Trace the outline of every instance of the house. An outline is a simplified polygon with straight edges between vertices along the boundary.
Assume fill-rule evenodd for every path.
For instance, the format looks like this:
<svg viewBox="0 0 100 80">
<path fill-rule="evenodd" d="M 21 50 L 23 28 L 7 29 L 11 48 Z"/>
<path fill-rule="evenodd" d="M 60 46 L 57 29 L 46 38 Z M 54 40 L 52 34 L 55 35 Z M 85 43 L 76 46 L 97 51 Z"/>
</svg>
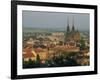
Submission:
<svg viewBox="0 0 100 80">
<path fill-rule="evenodd" d="M 30 58 L 32 61 L 35 61 L 37 56 L 35 52 L 33 51 L 35 50 L 31 50 L 33 49 L 28 47 L 24 49 L 23 52 L 23 57 L 24 61 L 29 61 Z"/>
<path fill-rule="evenodd" d="M 37 48 L 33 51 L 35 51 L 35 53 L 39 55 L 41 61 L 42 60 L 46 60 L 48 57 L 48 51 L 46 49 L 38 48 Z"/>
</svg>

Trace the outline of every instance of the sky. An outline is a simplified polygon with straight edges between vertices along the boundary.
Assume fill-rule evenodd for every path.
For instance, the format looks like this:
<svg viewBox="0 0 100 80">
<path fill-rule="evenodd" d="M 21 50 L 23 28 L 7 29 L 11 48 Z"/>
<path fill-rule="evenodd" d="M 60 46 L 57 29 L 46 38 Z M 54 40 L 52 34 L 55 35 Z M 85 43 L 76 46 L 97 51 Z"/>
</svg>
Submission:
<svg viewBox="0 0 100 80">
<path fill-rule="evenodd" d="M 75 28 L 79 30 L 84 30 L 88 31 L 89 30 L 90 22 L 89 24 L 90 20 L 89 19 L 90 15 L 86 13 L 85 14 L 81 13 L 74 13 L 60 12 L 46 12 L 40 11 L 42 12 L 36 11 L 29 11 L 23 10 L 22 15 L 22 24 L 23 28 L 42 28 L 51 29 L 49 28 L 54 29 L 66 29 L 66 28 L 69 22 L 70 28 L 72 28 L 73 22 L 75 27 Z M 74 19 L 74 23 L 73 21 Z"/>
</svg>

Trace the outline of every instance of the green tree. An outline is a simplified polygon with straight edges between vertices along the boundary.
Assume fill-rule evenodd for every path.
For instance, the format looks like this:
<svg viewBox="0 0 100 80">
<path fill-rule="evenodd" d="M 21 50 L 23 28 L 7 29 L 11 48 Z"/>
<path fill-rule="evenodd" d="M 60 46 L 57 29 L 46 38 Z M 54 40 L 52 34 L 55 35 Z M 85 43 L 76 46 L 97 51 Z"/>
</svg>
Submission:
<svg viewBox="0 0 100 80">
<path fill-rule="evenodd" d="M 36 60 L 39 64 L 40 62 L 40 57 L 38 53 L 37 55 L 37 59 Z"/>
<path fill-rule="evenodd" d="M 34 64 L 35 63 L 31 60 L 33 59 L 29 59 L 27 66 L 29 68 L 33 68 Z"/>
<path fill-rule="evenodd" d="M 80 49 L 83 50 L 85 49 L 85 40 L 84 42 L 83 38 L 81 38 L 80 43 L 81 44 Z"/>
<path fill-rule="evenodd" d="M 67 62 L 66 65 L 69 66 L 79 66 L 79 65 L 76 60 L 76 59 L 71 58 L 67 58 Z"/>
<path fill-rule="evenodd" d="M 59 45 L 63 45 L 63 42 L 61 41 L 59 41 Z"/>
<path fill-rule="evenodd" d="M 40 67 L 40 57 L 38 53 L 37 55 L 37 59 L 36 57 L 35 65 L 33 66 L 37 67 Z"/>
</svg>

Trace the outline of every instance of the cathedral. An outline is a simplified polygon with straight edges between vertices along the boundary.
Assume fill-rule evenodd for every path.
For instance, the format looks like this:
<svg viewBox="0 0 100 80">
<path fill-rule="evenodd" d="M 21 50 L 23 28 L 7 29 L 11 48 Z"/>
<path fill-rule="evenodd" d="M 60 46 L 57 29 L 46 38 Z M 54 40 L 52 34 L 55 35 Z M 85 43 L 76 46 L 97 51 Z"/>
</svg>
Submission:
<svg viewBox="0 0 100 80">
<path fill-rule="evenodd" d="M 74 18 L 72 24 L 72 29 L 70 29 L 69 20 L 68 23 L 67 28 L 65 32 L 65 41 L 64 39 L 65 43 L 65 44 L 70 41 L 73 41 L 78 42 L 80 39 L 80 33 L 77 28 L 77 31 L 75 28 L 74 22 Z"/>
</svg>

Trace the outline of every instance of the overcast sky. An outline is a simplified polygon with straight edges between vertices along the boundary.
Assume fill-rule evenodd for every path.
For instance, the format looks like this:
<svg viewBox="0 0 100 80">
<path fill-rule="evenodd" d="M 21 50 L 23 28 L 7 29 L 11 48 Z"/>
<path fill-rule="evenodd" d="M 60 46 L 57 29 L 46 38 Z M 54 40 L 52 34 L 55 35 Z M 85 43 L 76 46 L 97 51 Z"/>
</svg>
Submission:
<svg viewBox="0 0 100 80">
<path fill-rule="evenodd" d="M 57 12 L 58 13 L 54 12 L 41 12 L 29 11 L 25 11 L 25 9 L 22 13 L 22 26 L 26 28 L 53 28 L 51 29 L 56 28 L 60 29 L 58 28 L 66 29 L 67 23 L 68 25 L 68 21 L 69 19 L 70 28 L 72 28 L 73 19 L 74 17 L 74 24 L 76 29 L 81 30 L 87 30 L 85 31 L 89 30 L 89 24 L 90 26 L 89 21 L 90 23 L 89 16 L 90 18 L 89 14 L 85 14 L 79 13 L 81 14 L 77 13 L 69 13 L 65 12 L 67 13 L 63 13 Z"/>
</svg>

